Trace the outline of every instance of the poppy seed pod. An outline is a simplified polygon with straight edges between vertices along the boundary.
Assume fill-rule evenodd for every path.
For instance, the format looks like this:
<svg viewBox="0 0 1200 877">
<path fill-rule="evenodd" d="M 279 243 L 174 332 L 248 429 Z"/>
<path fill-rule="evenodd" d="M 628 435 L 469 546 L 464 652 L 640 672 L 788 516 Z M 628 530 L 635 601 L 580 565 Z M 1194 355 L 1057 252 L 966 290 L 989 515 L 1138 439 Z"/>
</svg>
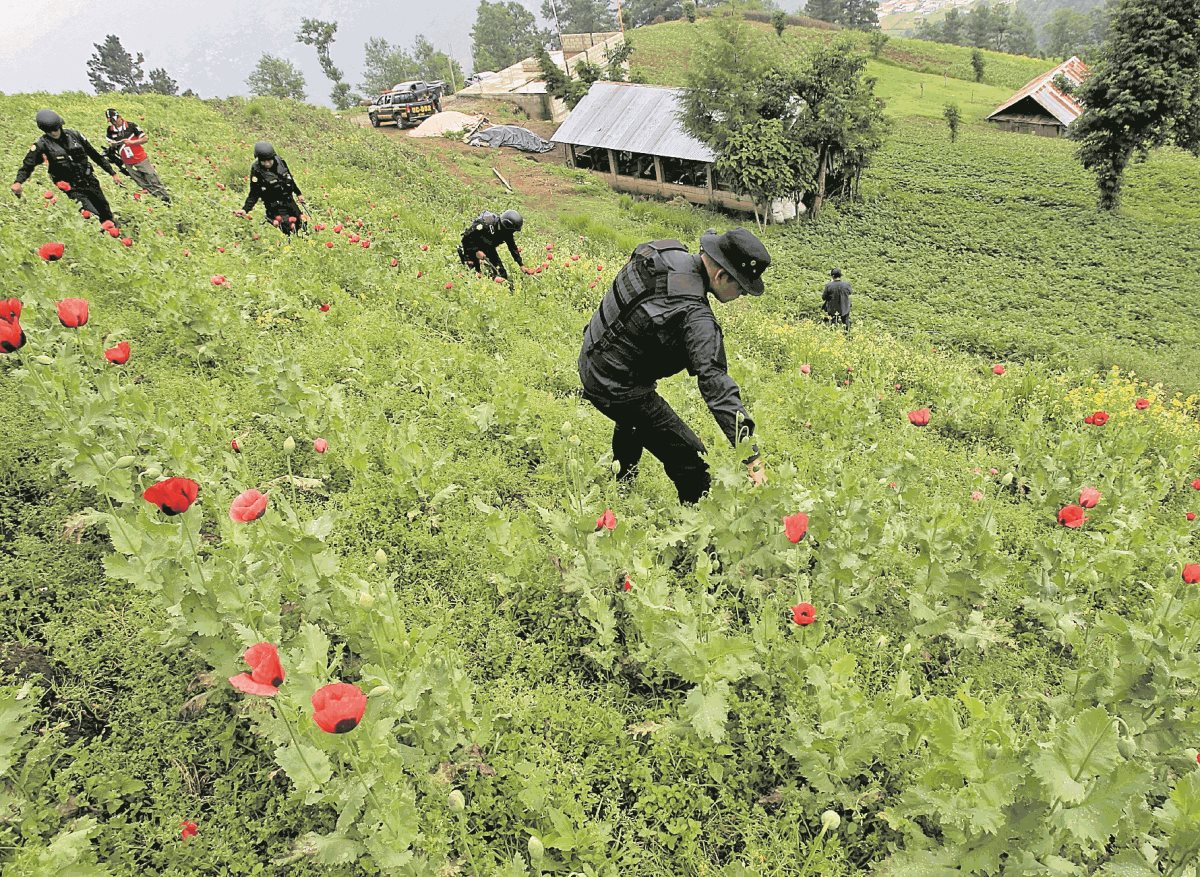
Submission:
<svg viewBox="0 0 1200 877">
<path fill-rule="evenodd" d="M 376 563 L 381 567 L 386 567 L 388 560 L 388 555 L 382 548 L 378 548 L 374 555 Z"/>
<path fill-rule="evenodd" d="M 836 831 L 840 825 L 840 818 L 839 814 L 831 810 L 827 810 L 822 813 L 821 820 L 822 832 Z"/>
<path fill-rule="evenodd" d="M 463 794 L 460 790 L 456 789 L 450 792 L 448 796 L 448 804 L 451 810 L 462 812 L 465 809 L 465 798 Z"/>
<path fill-rule="evenodd" d="M 295 440 L 292 436 L 288 436 L 284 441 L 282 447 L 284 452 L 288 454 L 292 453 L 295 450 L 296 444 Z"/>
<path fill-rule="evenodd" d="M 527 843 L 527 847 L 530 859 L 536 862 L 542 860 L 545 851 L 543 843 L 536 836 L 530 835 Z"/>
</svg>

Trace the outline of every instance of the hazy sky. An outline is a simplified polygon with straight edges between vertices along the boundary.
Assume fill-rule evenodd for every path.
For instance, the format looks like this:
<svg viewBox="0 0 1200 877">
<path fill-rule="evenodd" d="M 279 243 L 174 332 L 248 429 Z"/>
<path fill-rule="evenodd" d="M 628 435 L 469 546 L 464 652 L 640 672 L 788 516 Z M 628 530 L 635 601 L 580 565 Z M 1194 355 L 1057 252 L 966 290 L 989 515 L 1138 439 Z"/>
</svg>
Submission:
<svg viewBox="0 0 1200 877">
<path fill-rule="evenodd" d="M 339 28 L 331 51 L 332 59 L 355 88 L 360 83 L 364 42 L 375 35 L 406 47 L 421 33 L 459 60 L 470 71 L 470 32 L 479 0 L 210 0 L 103 2 L 92 0 L 0 0 L 0 93 L 92 91 L 86 69 L 87 60 L 107 34 L 116 34 L 130 53 L 145 55 L 144 71 L 163 66 L 183 89 L 190 87 L 205 97 L 246 94 L 245 79 L 263 52 L 285 57 L 298 65 L 305 75 L 309 100 L 327 104 L 331 84 L 318 67 L 315 48 L 297 43 L 294 37 L 302 16 L 338 21 Z M 524 0 L 523 4 L 536 14 L 541 0 Z"/>
</svg>

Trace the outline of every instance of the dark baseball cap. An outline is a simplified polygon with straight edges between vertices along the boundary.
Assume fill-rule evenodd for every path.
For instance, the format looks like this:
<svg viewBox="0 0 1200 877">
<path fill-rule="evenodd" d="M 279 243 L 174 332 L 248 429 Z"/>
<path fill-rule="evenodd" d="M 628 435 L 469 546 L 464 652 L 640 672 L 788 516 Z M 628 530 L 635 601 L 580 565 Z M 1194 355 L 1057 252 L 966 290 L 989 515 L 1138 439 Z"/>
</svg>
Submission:
<svg viewBox="0 0 1200 877">
<path fill-rule="evenodd" d="M 700 237 L 701 250 L 733 277 L 744 293 L 752 295 L 763 295 L 764 287 L 761 276 L 771 262 L 771 257 L 762 242 L 751 232 L 739 226 L 719 236 L 713 228 Z"/>
</svg>

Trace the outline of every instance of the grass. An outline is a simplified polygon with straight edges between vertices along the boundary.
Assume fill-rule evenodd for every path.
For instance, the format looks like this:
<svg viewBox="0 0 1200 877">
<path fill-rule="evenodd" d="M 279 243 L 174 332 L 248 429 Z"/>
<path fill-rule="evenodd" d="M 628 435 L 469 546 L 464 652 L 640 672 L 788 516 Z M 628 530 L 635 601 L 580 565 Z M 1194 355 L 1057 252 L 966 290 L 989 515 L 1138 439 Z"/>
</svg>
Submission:
<svg viewBox="0 0 1200 877">
<path fill-rule="evenodd" d="M 1194 765 L 1197 724 L 1191 663 L 1156 652 L 1153 666 L 1122 650 L 1181 637 L 1186 618 L 1156 628 L 1182 561 L 1193 558 L 1189 482 L 1200 441 L 1194 421 L 1196 374 L 1194 159 L 1165 151 L 1132 170 L 1122 212 L 1100 216 L 1068 143 L 996 133 L 977 120 L 1004 87 L 877 64 L 897 129 L 865 179 L 863 201 L 834 207 L 821 222 L 768 229 L 769 295 L 720 310 L 732 371 L 760 425 L 772 483 L 754 493 L 688 379 L 664 381 L 662 390 L 709 446 L 718 486 L 697 510 L 679 510 L 661 469 L 650 463 L 630 495 L 618 495 L 608 469 L 609 424 L 579 399 L 574 367 L 581 326 L 633 244 L 654 237 L 695 238 L 728 216 L 622 197 L 586 181 L 581 197 L 542 208 L 511 198 L 527 215 L 520 241 L 531 264 L 553 243 L 553 266 L 510 293 L 462 272 L 452 254 L 458 228 L 500 190 L 478 159 L 448 168 L 319 110 L 278 101 L 124 99 L 178 204 L 167 209 L 112 193 L 133 248 L 116 248 L 64 205 L 41 206 L 41 170 L 22 201 L 0 202 L 0 282 L 26 303 L 27 349 L 0 362 L 0 655 L 21 647 L 37 661 L 0 661 L 2 690 L 35 685 L 37 736 L 55 743 L 28 785 L 0 776 L 27 818 L 0 821 L 0 862 L 23 877 L 84 819 L 93 820 L 83 847 L 113 874 L 370 874 L 382 869 L 358 853 L 318 863 L 309 832 L 336 833 L 343 800 L 301 804 L 256 711 L 223 682 L 241 644 L 241 631 L 155 644 L 179 619 L 178 606 L 108 575 L 113 550 L 100 528 L 85 529 L 80 546 L 57 538 L 65 522 L 107 501 L 83 481 L 76 442 L 95 441 L 97 454 L 133 454 L 120 511 L 139 523 L 148 514 L 135 492 L 157 467 L 185 470 L 205 483 L 197 515 L 212 551 L 222 544 L 226 498 L 285 473 L 282 438 L 328 437 L 329 455 L 296 454 L 296 465 L 324 486 L 295 500 L 299 516 L 336 522 L 323 543 L 342 564 L 326 595 L 342 613 L 317 618 L 349 678 L 367 678 L 373 662 L 356 632 L 371 616 L 341 594 L 380 580 L 371 558 L 385 548 L 404 625 L 433 632 L 470 682 L 470 722 L 441 764 L 401 774 L 427 868 L 396 873 L 525 873 L 528 835 L 542 837 L 554 868 L 582 873 L 792 875 L 811 853 L 810 876 L 851 877 L 903 854 L 953 849 L 972 795 L 994 772 L 929 754 L 960 726 L 963 758 L 1029 759 L 1085 707 L 1118 715 L 1149 779 L 1124 812 L 1138 841 L 1114 833 L 1112 849 L 1170 843 L 1150 814 Z M 272 138 L 324 222 L 363 220 L 374 244 L 366 251 L 327 230 L 285 242 L 272 229 L 235 219 L 251 142 Z M 52 433 L 27 370 L 64 340 L 52 302 L 79 294 L 93 302 L 71 429 Z M 93 134 L 108 99 L 72 95 L 0 97 L 0 160 L 14 167 L 42 104 Z M 145 410 L 109 410 L 86 387 L 102 374 L 99 347 L 120 336 L 135 344 L 124 391 L 146 394 Z M 855 284 L 856 335 L 849 341 L 812 320 L 827 269 L 836 263 Z M 634 35 L 639 54 L 676 76 L 687 50 L 675 24 Z M 1099 486 L 1106 498 L 1081 533 L 1055 526 L 1055 513 L 1084 483 Z M 723 739 L 684 718 L 694 689 L 725 704 Z M 813 515 L 810 536 L 797 547 L 783 541 L 778 517 L 803 508 Z M 805 633 L 784 623 L 787 605 L 805 597 L 820 606 L 820 623 Z M 465 849 L 445 807 L 448 775 L 467 795 Z M 1100 869 L 1102 852 L 1060 844 L 1055 853 L 1082 873 Z M 951 147 L 939 111 L 952 98 L 966 110 L 964 138 Z M 1141 673 L 1137 700 L 1120 697 L 1117 657 Z M 46 239 L 66 242 L 67 258 L 44 266 L 33 252 Z M 612 539 L 591 529 L 606 504 L 622 521 Z M 283 557 L 241 580 L 247 592 L 285 568 Z M 296 648 L 295 607 L 270 633 Z M 1080 666 L 1098 674 L 1071 702 L 1069 675 Z M 691 659 L 716 642 L 729 649 L 697 674 Z M 1115 414 L 1104 432 L 1080 425 L 1096 407 Z M 929 404 L 931 427 L 909 427 L 904 412 Z M 1153 697 L 1174 724 L 1154 726 L 1142 706 Z M 759 669 L 725 676 L 743 647 Z M 825 809 L 843 815 L 836 834 L 818 835 Z M 619 569 L 639 583 L 629 597 L 611 588 Z M 177 838 L 184 817 L 201 825 L 193 842 Z M 1009 718 L 980 720 L 971 696 Z M 231 435 L 246 434 L 242 456 L 228 450 Z M 204 701 L 185 719 L 179 709 L 199 693 Z"/>
</svg>

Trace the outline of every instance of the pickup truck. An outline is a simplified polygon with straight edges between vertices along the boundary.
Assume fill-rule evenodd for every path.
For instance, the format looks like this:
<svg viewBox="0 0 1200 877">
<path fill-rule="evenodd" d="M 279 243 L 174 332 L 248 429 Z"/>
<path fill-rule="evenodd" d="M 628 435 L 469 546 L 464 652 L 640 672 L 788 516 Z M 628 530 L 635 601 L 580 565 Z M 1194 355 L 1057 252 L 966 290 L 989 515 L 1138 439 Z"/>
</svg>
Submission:
<svg viewBox="0 0 1200 877">
<path fill-rule="evenodd" d="M 373 127 L 377 127 L 386 122 L 391 122 L 402 128 L 413 127 L 441 110 L 441 98 L 446 82 L 438 80 L 430 82 L 422 81 L 410 81 L 397 84 L 394 88 L 377 96 L 368 109 L 368 117 Z"/>
</svg>

